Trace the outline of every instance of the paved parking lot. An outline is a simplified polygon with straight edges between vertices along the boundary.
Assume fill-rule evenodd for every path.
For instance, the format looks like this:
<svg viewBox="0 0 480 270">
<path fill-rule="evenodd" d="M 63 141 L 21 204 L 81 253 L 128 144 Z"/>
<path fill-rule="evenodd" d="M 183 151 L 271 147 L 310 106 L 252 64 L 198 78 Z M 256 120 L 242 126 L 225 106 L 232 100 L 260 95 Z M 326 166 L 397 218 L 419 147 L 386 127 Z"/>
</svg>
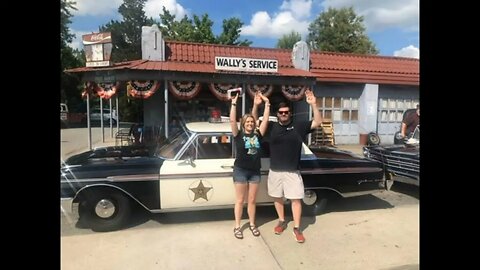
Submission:
<svg viewBox="0 0 480 270">
<path fill-rule="evenodd" d="M 397 186 L 397 190 L 355 198 L 337 200 L 329 202 L 326 213 L 313 217 L 304 217 L 302 226 L 307 239 L 304 244 L 296 243 L 290 231 L 292 226 L 290 221 L 288 229 L 280 236 L 273 234 L 273 228 L 276 223 L 276 215 L 273 207 L 258 207 L 257 222 L 262 235 L 255 239 L 246 228 L 248 220 L 245 215 L 242 223 L 245 229 L 243 241 L 235 239 L 232 232 L 233 224 L 233 210 L 222 210 L 159 214 L 138 214 L 132 220 L 131 227 L 120 231 L 104 233 L 95 233 L 88 229 L 76 228 L 74 221 L 63 217 L 61 228 L 61 261 L 63 270 L 92 269 L 287 269 L 419 269 L 419 217 L 418 190 L 403 186 Z"/>
</svg>

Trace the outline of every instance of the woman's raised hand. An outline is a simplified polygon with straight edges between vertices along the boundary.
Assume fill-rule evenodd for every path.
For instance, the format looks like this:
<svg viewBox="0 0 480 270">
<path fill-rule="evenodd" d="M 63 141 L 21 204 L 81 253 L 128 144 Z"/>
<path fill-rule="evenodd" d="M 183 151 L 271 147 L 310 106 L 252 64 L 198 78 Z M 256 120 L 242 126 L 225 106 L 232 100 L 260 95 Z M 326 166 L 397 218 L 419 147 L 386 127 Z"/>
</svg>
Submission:
<svg viewBox="0 0 480 270">
<path fill-rule="evenodd" d="M 236 104 L 237 100 L 239 96 L 237 93 L 236 95 L 232 95 L 231 98 L 231 102 L 234 104 Z"/>
<path fill-rule="evenodd" d="M 257 91 L 255 94 L 254 100 L 254 104 L 256 105 L 260 105 L 262 102 L 262 97 L 261 97 L 262 95 L 260 91 Z"/>
<path fill-rule="evenodd" d="M 269 103 L 269 99 L 265 96 L 259 91 L 257 92 L 261 99 L 265 104 Z"/>
<path fill-rule="evenodd" d="M 311 105 L 315 105 L 316 103 L 316 98 L 311 90 L 312 89 L 307 89 L 305 92 L 306 102 Z"/>
</svg>

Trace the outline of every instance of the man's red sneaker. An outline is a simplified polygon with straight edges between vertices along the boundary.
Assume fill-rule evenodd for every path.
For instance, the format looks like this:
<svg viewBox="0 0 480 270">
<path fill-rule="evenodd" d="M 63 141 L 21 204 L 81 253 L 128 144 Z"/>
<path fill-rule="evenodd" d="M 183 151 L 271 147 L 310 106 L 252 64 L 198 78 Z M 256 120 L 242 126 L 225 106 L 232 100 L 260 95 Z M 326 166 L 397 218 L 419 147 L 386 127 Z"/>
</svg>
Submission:
<svg viewBox="0 0 480 270">
<path fill-rule="evenodd" d="M 285 221 L 279 221 L 277 225 L 274 229 L 275 234 L 280 235 L 287 227 L 287 225 Z"/>
<path fill-rule="evenodd" d="M 297 228 L 294 228 L 293 231 L 293 233 L 297 242 L 300 243 L 304 243 L 305 241 L 305 239 L 302 232 Z"/>
</svg>

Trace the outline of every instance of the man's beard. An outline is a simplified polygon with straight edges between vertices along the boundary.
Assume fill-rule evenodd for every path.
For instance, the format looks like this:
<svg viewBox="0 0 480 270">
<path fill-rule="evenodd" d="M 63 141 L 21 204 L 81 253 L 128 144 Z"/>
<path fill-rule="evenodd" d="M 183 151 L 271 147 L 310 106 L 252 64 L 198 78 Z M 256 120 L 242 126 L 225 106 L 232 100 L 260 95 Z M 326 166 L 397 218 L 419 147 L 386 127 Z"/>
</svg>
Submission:
<svg viewBox="0 0 480 270">
<path fill-rule="evenodd" d="M 289 117 L 287 117 L 286 120 L 280 120 L 280 118 L 278 119 L 280 124 L 282 125 L 286 125 L 290 123 L 291 122 L 291 118 Z"/>
</svg>

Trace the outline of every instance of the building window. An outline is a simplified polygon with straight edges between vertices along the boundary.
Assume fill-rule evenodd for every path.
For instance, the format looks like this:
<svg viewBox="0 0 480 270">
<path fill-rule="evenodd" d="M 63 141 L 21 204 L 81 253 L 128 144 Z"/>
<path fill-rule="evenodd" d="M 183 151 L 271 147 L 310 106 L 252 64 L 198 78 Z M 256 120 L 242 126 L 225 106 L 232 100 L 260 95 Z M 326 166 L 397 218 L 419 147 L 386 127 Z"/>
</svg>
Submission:
<svg viewBox="0 0 480 270">
<path fill-rule="evenodd" d="M 317 104 L 319 104 L 319 108 L 325 121 L 346 122 L 358 121 L 358 98 L 328 97 L 318 97 L 317 100 Z"/>
</svg>

